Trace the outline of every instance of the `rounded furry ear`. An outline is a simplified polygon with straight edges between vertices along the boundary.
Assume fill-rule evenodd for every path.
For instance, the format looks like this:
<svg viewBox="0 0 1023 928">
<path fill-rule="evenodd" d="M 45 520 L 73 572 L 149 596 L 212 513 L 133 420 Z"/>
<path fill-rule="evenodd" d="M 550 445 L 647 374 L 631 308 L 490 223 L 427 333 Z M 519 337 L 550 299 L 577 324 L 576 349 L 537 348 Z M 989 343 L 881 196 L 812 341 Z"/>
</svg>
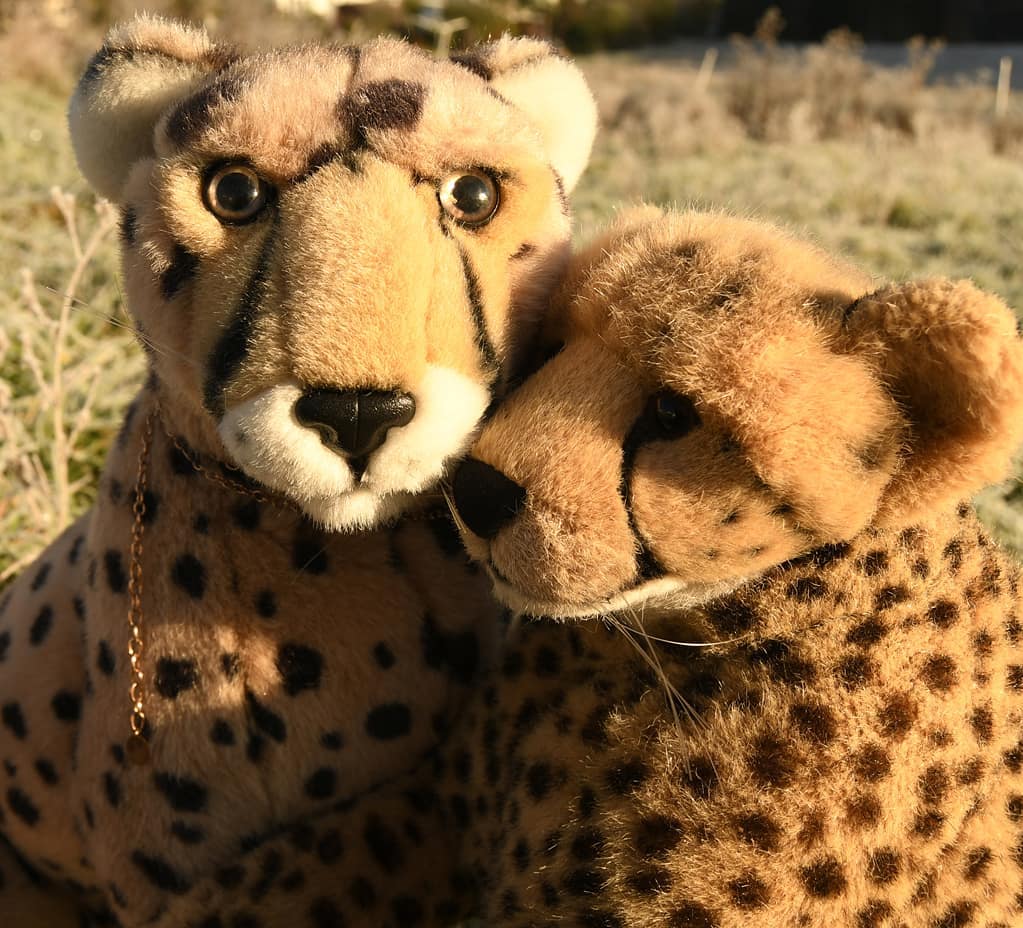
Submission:
<svg viewBox="0 0 1023 928">
<path fill-rule="evenodd" d="M 597 127 L 597 110 L 592 94 L 579 68 L 558 54 L 549 43 L 535 39 L 505 36 L 495 41 L 480 44 L 453 56 L 451 60 L 488 81 L 497 93 L 524 112 L 541 134 L 553 166 L 562 180 L 566 193 L 574 188 L 588 161 Z"/>
<path fill-rule="evenodd" d="M 1014 314 L 1001 300 L 964 281 L 938 280 L 891 286 L 858 300 L 846 312 L 844 335 L 853 351 L 870 355 L 887 386 L 908 421 L 910 430 L 901 466 L 882 498 L 878 521 L 905 520 L 919 513 L 969 497 L 985 486 L 1003 479 L 1008 474 L 1011 456 L 1023 439 L 1023 348 Z"/>
<path fill-rule="evenodd" d="M 82 173 L 99 194 L 117 202 L 133 163 L 152 154 L 154 128 L 162 112 L 189 94 L 211 73 L 238 59 L 234 51 L 212 43 L 204 29 L 157 17 L 142 15 L 112 28 L 80 79 L 69 106 L 69 121 L 72 144 Z"/>
</svg>

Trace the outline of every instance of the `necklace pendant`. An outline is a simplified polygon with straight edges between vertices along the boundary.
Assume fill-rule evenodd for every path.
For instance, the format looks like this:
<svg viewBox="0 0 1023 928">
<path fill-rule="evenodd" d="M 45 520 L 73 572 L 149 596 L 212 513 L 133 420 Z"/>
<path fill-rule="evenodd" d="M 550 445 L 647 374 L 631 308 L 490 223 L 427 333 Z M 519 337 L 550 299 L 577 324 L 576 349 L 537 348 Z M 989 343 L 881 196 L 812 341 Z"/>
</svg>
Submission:
<svg viewBox="0 0 1023 928">
<path fill-rule="evenodd" d="M 125 745 L 125 753 L 128 760 L 133 766 L 147 766 L 151 760 L 151 748 L 149 743 L 142 735 L 136 734 L 132 734 L 127 739 Z"/>
</svg>

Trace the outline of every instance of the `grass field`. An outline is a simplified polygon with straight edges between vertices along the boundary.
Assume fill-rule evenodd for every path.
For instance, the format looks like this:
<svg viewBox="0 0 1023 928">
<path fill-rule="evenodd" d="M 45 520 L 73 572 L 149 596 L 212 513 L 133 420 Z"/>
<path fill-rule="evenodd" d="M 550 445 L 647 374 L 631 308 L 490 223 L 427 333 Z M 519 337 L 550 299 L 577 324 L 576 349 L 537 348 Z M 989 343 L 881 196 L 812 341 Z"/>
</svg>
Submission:
<svg viewBox="0 0 1023 928">
<path fill-rule="evenodd" d="M 941 274 L 971 278 L 1023 308 L 1023 167 L 1016 110 L 992 123 L 993 91 L 986 87 L 928 88 L 914 71 L 866 70 L 853 48 L 842 46 L 783 60 L 768 46 L 709 81 L 690 66 L 610 55 L 585 61 L 601 107 L 604 126 L 589 172 L 574 197 L 582 237 L 621 205 L 638 201 L 716 207 L 777 220 L 862 263 L 881 279 Z M 89 240 L 111 224 L 77 175 L 65 130 L 63 91 L 8 76 L 0 80 L 0 167 L 6 180 L 0 192 L 0 538 L 0 586 L 72 516 L 90 504 L 101 459 L 142 371 L 141 356 L 124 325 L 112 233 Z M 1023 553 L 1023 484 L 1017 481 L 983 494 L 977 505 L 1001 539 Z M 54 197 L 54 186 L 76 198 Z"/>
</svg>

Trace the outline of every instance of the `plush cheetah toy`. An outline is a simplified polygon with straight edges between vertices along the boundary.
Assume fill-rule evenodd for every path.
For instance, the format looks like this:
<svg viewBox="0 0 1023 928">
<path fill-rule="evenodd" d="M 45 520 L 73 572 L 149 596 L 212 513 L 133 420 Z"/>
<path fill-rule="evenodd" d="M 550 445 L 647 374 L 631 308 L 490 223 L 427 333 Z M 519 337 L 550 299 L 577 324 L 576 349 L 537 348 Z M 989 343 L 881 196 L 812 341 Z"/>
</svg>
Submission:
<svg viewBox="0 0 1023 928">
<path fill-rule="evenodd" d="M 569 235 L 566 196 L 584 167 L 595 125 L 594 104 L 577 69 L 537 41 L 502 39 L 441 63 L 399 41 L 380 40 L 361 47 L 303 47 L 246 55 L 213 43 L 198 29 L 144 17 L 112 31 L 82 77 L 69 112 L 73 142 L 83 172 L 98 192 L 120 204 L 127 304 L 149 355 L 150 373 L 109 456 L 96 506 L 57 540 L 5 595 L 0 606 L 1 922 L 21 928 L 78 923 L 77 909 L 93 909 L 128 926 L 145 922 L 261 834 L 411 768 L 445 729 L 490 649 L 500 615 L 483 576 L 468 565 L 435 487 L 502 386 L 563 266 Z"/>
<path fill-rule="evenodd" d="M 1010 452 L 1023 435 L 1023 349 L 1006 306 L 967 283 L 935 281 L 873 289 L 865 276 L 766 226 L 715 215 L 632 215 L 577 258 L 558 303 L 564 347 L 502 404 L 452 483 L 469 550 L 487 567 L 502 598 L 522 612 L 578 621 L 529 621 L 436 760 L 434 788 L 379 793 L 258 847 L 230 873 L 239 886 L 226 894 L 210 880 L 179 912 L 188 925 L 445 925 L 477 877 L 486 925 L 597 928 L 961 928 L 1023 925 L 1023 635 L 1019 567 L 994 545 L 962 500 L 1005 473 Z M 296 845 L 310 850 L 291 871 L 275 866 Z"/>
</svg>

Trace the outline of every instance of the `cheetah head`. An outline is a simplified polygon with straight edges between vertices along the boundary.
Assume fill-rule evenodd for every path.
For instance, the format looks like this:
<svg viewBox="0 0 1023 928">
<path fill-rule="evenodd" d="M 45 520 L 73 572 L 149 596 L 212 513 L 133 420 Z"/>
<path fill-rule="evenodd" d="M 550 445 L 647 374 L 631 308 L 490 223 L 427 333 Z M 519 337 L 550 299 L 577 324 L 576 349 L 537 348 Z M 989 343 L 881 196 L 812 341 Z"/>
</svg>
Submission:
<svg viewBox="0 0 1023 928">
<path fill-rule="evenodd" d="M 124 278 L 128 307 L 149 353 L 165 416 L 174 428 L 268 488 L 293 500 L 314 520 L 333 530 L 372 526 L 397 514 L 418 493 L 432 487 L 466 446 L 533 330 L 539 309 L 562 272 L 570 230 L 565 197 L 585 166 L 595 128 L 595 107 L 579 71 L 539 41 L 504 38 L 441 62 L 400 41 L 381 39 L 360 47 L 304 46 L 246 55 L 212 42 L 202 30 L 143 16 L 112 31 L 83 74 L 69 110 L 72 138 L 81 169 L 97 191 L 121 205 Z"/>
<path fill-rule="evenodd" d="M 650 209 L 626 217 L 576 258 L 557 297 L 549 335 L 564 346 L 506 399 L 453 479 L 453 497 L 470 552 L 490 568 L 498 595 L 521 612 L 557 616 L 593 615 L 656 601 L 674 606 L 697 605 L 822 544 L 848 540 L 867 527 L 922 519 L 1004 476 L 1012 450 L 1023 437 L 1023 351 L 1011 311 L 967 282 L 933 281 L 873 289 L 863 274 L 772 228 L 720 215 L 659 213 Z"/>
</svg>

